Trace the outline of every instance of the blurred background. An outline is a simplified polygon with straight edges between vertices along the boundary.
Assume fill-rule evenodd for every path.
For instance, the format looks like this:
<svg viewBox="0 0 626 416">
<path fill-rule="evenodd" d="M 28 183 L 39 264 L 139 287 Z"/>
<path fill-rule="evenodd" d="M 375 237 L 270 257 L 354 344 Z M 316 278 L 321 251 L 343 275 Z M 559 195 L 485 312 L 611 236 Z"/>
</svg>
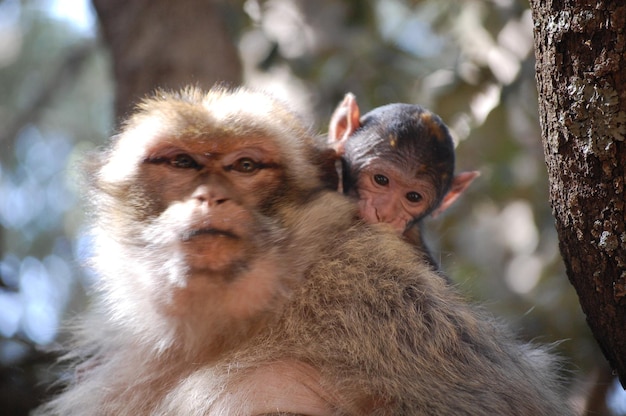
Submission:
<svg viewBox="0 0 626 416">
<path fill-rule="evenodd" d="M 515 0 L 362 0 L 241 0 L 222 3 L 219 10 L 241 58 L 243 83 L 267 90 L 292 102 L 318 133 L 326 133 L 331 112 L 349 90 L 357 96 L 362 113 L 389 102 L 418 103 L 438 113 L 451 129 L 457 145 L 457 170 L 479 170 L 482 174 L 459 201 L 441 217 L 427 221 L 427 240 L 443 268 L 466 295 L 509 323 L 525 339 L 552 344 L 565 359 L 563 374 L 571 383 L 572 398 L 581 414 L 626 415 L 626 401 L 586 325 L 574 291 L 565 276 L 548 200 L 548 187 L 538 122 L 531 17 L 527 2 Z M 0 414 L 24 415 L 55 389 L 51 382 L 61 376 L 54 366 L 54 349 L 63 338 L 62 322 L 88 305 L 91 276 L 80 266 L 88 249 L 82 230 L 85 222 L 77 163 L 115 132 L 114 91 L 110 55 L 100 37 L 97 18 L 88 0 L 0 0 Z"/>
</svg>

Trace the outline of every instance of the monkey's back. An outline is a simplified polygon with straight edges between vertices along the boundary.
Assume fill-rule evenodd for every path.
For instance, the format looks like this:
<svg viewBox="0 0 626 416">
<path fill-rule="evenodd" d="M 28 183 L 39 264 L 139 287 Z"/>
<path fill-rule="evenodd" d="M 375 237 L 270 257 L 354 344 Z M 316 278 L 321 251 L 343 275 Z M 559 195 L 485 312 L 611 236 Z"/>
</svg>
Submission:
<svg viewBox="0 0 626 416">
<path fill-rule="evenodd" d="M 504 328 L 482 311 L 469 305 L 406 244 L 394 236 L 376 228 L 358 225 L 328 238 L 324 256 L 308 270 L 306 283 L 296 292 L 277 329 L 261 343 L 261 348 L 274 357 L 281 356 L 305 362 L 320 370 L 324 384 L 349 403 L 346 408 L 364 410 L 368 406 L 376 409 L 372 414 L 474 415 L 570 415 L 558 378 L 555 360 L 546 351 L 514 340 Z"/>
</svg>

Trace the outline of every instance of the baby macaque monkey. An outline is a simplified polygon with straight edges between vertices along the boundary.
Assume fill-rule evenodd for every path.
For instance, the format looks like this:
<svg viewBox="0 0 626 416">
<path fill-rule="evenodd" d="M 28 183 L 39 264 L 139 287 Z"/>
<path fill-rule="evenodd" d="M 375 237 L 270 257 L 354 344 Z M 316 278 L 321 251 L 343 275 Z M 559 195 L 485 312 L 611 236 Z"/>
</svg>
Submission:
<svg viewBox="0 0 626 416">
<path fill-rule="evenodd" d="M 455 156 L 453 142 L 446 126 L 438 116 L 418 105 L 404 104 L 391 104 L 376 108 L 362 117 L 354 95 L 348 92 L 332 115 L 329 130 L 329 142 L 342 159 L 342 177 L 339 189 L 349 195 L 357 197 L 361 217 L 368 223 L 387 223 L 421 249 L 427 251 L 421 235 L 421 221 L 430 214 L 436 215 L 446 210 L 467 188 L 478 175 L 478 171 L 464 172 L 454 175 Z"/>
<path fill-rule="evenodd" d="M 258 91 L 215 89 L 206 93 L 191 88 L 178 94 L 162 93 L 144 102 L 94 164 L 92 174 L 95 247 L 93 266 L 98 275 L 90 311 L 76 324 L 70 357 L 77 362 L 76 377 L 61 395 L 40 409 L 40 414 L 83 416 L 141 416 L 190 415 L 249 416 L 291 414 L 325 416 L 432 415 L 556 415 L 569 415 L 552 357 L 542 349 L 519 342 L 491 318 L 463 301 L 395 232 L 361 222 L 354 202 L 324 184 L 314 139 L 287 106 Z"/>
</svg>

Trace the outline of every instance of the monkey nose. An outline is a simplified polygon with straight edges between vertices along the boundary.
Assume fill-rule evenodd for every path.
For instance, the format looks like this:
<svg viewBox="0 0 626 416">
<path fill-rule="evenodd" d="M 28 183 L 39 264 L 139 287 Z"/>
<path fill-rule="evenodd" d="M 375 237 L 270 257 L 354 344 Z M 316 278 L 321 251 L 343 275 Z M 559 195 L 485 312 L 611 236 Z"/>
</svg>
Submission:
<svg viewBox="0 0 626 416">
<path fill-rule="evenodd" d="M 216 206 L 221 204 L 225 202 L 229 199 L 224 191 L 218 187 L 210 186 L 200 186 L 196 190 L 192 196 L 193 198 L 202 204 L 206 204 L 209 206 Z"/>
</svg>

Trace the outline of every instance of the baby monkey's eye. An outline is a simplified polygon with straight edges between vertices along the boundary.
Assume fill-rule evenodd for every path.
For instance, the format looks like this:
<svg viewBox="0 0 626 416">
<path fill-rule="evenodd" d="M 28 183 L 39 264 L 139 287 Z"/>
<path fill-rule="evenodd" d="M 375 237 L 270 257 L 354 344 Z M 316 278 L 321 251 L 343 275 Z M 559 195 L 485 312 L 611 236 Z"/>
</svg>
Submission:
<svg viewBox="0 0 626 416">
<path fill-rule="evenodd" d="M 373 177 L 374 181 L 379 185 L 383 186 L 387 186 L 389 183 L 389 179 L 385 176 L 381 174 L 375 174 Z"/>
<path fill-rule="evenodd" d="M 194 158 L 187 154 L 177 154 L 170 159 L 170 165 L 176 168 L 185 169 L 194 169 L 198 170 L 202 167 Z"/>
<path fill-rule="evenodd" d="M 413 203 L 421 201 L 423 197 L 422 196 L 420 193 L 412 191 L 413 192 L 408 192 L 406 195 L 406 199 Z"/>
<path fill-rule="evenodd" d="M 245 173 L 252 173 L 261 168 L 261 164 L 250 158 L 245 157 L 237 160 L 231 165 L 228 168 L 228 170 L 234 170 L 238 172 Z"/>
</svg>

